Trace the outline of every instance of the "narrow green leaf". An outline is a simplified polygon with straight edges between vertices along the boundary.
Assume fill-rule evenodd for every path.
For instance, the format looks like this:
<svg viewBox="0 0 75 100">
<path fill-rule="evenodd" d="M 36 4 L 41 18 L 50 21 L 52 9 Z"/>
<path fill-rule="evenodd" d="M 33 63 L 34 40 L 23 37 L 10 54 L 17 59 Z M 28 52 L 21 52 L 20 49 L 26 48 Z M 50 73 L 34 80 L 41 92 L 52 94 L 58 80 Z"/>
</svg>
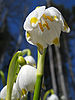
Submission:
<svg viewBox="0 0 75 100">
<path fill-rule="evenodd" d="M 20 51 L 18 51 L 13 57 L 10 63 L 8 72 L 7 83 L 7 95 L 6 100 L 11 100 L 11 96 L 13 84 L 15 80 L 17 68 L 18 67 L 18 63 L 17 60 L 18 56 L 22 55 L 22 52 Z"/>
<path fill-rule="evenodd" d="M 2 79 L 3 86 L 5 86 L 5 77 L 3 71 L 0 70 L 0 74 Z"/>
<path fill-rule="evenodd" d="M 13 84 L 14 84 L 16 78 L 16 73 L 19 66 L 19 62 L 17 60 L 19 56 L 24 56 L 26 53 L 28 56 L 31 55 L 31 51 L 29 49 L 26 49 L 22 51 L 19 51 L 17 53 L 14 54 L 14 56 L 13 56 L 11 61 L 9 65 L 9 70 L 8 70 L 8 77 L 7 77 L 7 97 L 6 97 L 6 100 L 11 100 L 11 93 L 12 93 Z M 22 63 L 25 64 L 25 61 L 22 58 L 23 62 Z M 21 63 L 21 62 L 20 63 Z"/>
<path fill-rule="evenodd" d="M 30 57 L 31 53 L 30 49 L 24 49 L 22 52 L 24 56 L 26 53 L 28 57 L 29 55 Z"/>
</svg>

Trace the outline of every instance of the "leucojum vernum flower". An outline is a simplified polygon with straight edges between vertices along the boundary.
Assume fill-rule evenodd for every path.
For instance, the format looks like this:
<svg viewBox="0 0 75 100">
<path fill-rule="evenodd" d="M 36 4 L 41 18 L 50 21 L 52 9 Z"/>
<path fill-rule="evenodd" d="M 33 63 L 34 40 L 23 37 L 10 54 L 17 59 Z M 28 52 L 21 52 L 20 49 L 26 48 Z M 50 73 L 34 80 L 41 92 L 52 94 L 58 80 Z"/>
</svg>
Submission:
<svg viewBox="0 0 75 100">
<path fill-rule="evenodd" d="M 14 82 L 12 90 L 12 94 L 10 98 L 8 95 L 9 100 L 10 100 L 11 97 L 11 100 L 23 100 L 23 96 L 24 97 L 27 95 L 28 91 L 33 92 L 35 87 L 35 84 L 37 76 L 41 79 L 38 80 L 43 79 L 38 76 L 40 76 L 40 74 L 42 78 L 43 75 L 43 66 L 42 62 L 44 62 L 44 57 L 43 53 L 45 48 L 47 48 L 48 45 L 52 45 L 53 44 L 59 47 L 60 47 L 60 42 L 59 38 L 60 38 L 61 31 L 69 33 L 70 31 L 70 29 L 62 15 L 55 7 L 50 7 L 46 9 L 46 7 L 45 6 L 41 6 L 39 7 L 38 7 L 29 14 L 26 19 L 24 23 L 24 28 L 26 32 L 26 38 L 29 43 L 33 45 L 36 45 L 37 46 L 39 51 L 41 55 L 39 55 L 38 63 L 38 67 L 40 64 L 41 66 L 36 68 L 36 63 L 34 59 L 31 55 L 29 57 L 29 55 L 23 58 L 24 57 L 19 57 L 25 59 L 22 61 L 26 62 L 22 67 L 20 64 L 21 68 L 19 70 L 18 74 L 17 72 L 17 77 L 15 82 Z M 7 95 L 7 84 L 2 90 L 0 93 L 0 98 L 1 100 L 5 100 Z M 52 94 L 49 98 L 48 96 L 48 100 L 59 100 L 57 96 L 54 94 Z M 40 62 L 39 60 L 40 58 Z M 13 59 L 12 61 L 14 61 Z M 40 80 L 39 82 L 41 82 Z M 21 62 L 20 63 L 21 65 Z"/>
<path fill-rule="evenodd" d="M 25 97 L 28 91 L 33 92 L 34 90 L 36 79 L 36 75 L 37 69 L 35 68 L 36 64 L 34 58 L 31 56 L 27 56 L 23 58 L 25 59 L 27 64 L 23 66 L 21 66 L 21 68 L 18 74 L 16 81 L 13 86 L 11 100 L 21 100 L 22 99 L 23 100 L 23 97 Z M 1 90 L 0 94 L 0 98 L 1 100 L 5 100 L 7 95 L 7 85 Z"/>
<path fill-rule="evenodd" d="M 59 39 L 61 32 L 61 31 L 69 33 L 70 31 L 70 29 L 67 24 L 61 13 L 54 7 L 50 7 L 46 9 L 46 7 L 44 6 L 40 6 L 42 7 L 38 7 L 29 14 L 26 19 L 24 23 L 24 28 L 26 31 L 26 38 L 29 43 L 37 46 L 41 54 L 42 54 L 45 47 L 46 49 L 48 45 L 52 45 L 53 44 L 59 47 L 60 45 Z"/>
</svg>

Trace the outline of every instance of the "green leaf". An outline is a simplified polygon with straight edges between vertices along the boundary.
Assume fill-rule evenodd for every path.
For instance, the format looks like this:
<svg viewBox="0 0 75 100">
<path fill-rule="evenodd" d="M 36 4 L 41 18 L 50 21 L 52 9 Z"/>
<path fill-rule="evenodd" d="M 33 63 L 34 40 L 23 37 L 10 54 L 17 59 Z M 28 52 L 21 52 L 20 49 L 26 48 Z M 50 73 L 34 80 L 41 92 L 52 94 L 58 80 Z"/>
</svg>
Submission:
<svg viewBox="0 0 75 100">
<path fill-rule="evenodd" d="M 3 86 L 5 86 L 5 77 L 3 71 L 0 70 L 0 74 L 2 79 Z"/>
<path fill-rule="evenodd" d="M 19 50 L 13 57 L 10 63 L 8 72 L 7 83 L 7 95 L 6 100 L 11 100 L 11 96 L 13 84 L 15 80 L 17 68 L 18 67 L 18 63 L 17 60 L 18 56 L 21 56 L 22 54 L 21 50 L 20 52 Z"/>
</svg>

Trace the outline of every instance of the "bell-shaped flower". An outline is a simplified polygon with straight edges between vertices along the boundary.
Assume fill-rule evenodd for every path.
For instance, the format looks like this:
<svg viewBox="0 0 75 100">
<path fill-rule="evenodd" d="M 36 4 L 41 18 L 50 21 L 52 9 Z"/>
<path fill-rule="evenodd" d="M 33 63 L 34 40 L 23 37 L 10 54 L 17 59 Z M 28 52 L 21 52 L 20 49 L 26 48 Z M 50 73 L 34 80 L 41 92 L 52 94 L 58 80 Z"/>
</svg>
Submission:
<svg viewBox="0 0 75 100">
<path fill-rule="evenodd" d="M 66 98 L 63 94 L 60 98 L 62 100 L 66 100 Z"/>
<path fill-rule="evenodd" d="M 46 99 L 48 100 L 59 100 L 58 96 L 54 94 L 53 94 Z"/>
<path fill-rule="evenodd" d="M 0 100 L 5 100 L 7 93 L 7 86 L 8 85 L 4 86 L 5 87 L 1 90 L 0 95 Z"/>
<path fill-rule="evenodd" d="M 54 7 L 50 7 L 46 9 L 45 10 L 45 6 L 40 6 L 42 7 L 38 7 L 29 14 L 26 19 L 24 23 L 24 28 L 26 31 L 26 38 L 29 43 L 37 46 L 41 54 L 42 52 L 43 54 L 44 47 L 45 49 L 48 45 L 52 45 L 53 44 L 57 46 L 60 46 L 59 39 L 61 32 L 61 31 L 69 33 L 70 31 L 70 29 L 67 24 L 62 15 L 59 11 L 60 10 L 58 10 Z"/>
<path fill-rule="evenodd" d="M 20 95 L 16 87 L 16 83 L 14 83 L 12 91 L 11 100 L 20 100 Z M 7 84 L 1 91 L 0 96 L 0 100 L 5 100 L 7 95 Z"/>
<path fill-rule="evenodd" d="M 36 75 L 37 69 L 30 65 L 26 65 L 22 66 L 17 77 L 16 83 L 19 91 L 21 91 L 21 94 L 22 96 L 27 94 L 28 91 L 33 92 L 34 90 L 36 79 Z"/>
<path fill-rule="evenodd" d="M 31 56 L 28 56 L 24 57 L 24 58 L 27 64 L 32 66 L 36 67 L 36 63 L 34 58 Z"/>
</svg>

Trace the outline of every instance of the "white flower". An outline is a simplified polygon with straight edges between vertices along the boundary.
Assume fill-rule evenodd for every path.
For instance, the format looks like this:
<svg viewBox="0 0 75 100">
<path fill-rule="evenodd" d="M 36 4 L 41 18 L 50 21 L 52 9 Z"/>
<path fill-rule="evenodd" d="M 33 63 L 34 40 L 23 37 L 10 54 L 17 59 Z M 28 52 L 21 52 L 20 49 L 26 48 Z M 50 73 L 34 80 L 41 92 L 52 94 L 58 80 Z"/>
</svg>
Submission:
<svg viewBox="0 0 75 100">
<path fill-rule="evenodd" d="M 0 95 L 0 99 L 1 99 L 5 100 L 7 93 L 7 85 L 1 90 Z"/>
<path fill-rule="evenodd" d="M 36 63 L 34 58 L 31 56 L 28 56 L 24 57 L 24 58 L 27 63 L 28 64 L 32 66 L 36 67 Z"/>
<path fill-rule="evenodd" d="M 61 100 L 66 100 L 66 98 L 63 94 L 61 97 Z"/>
<path fill-rule="evenodd" d="M 19 100 L 20 99 L 20 95 L 16 87 L 16 83 L 15 82 L 13 86 L 12 93 L 11 100 Z M 0 95 L 0 99 L 3 100 L 5 100 L 7 95 L 7 84 L 1 91 Z"/>
<path fill-rule="evenodd" d="M 59 39 L 61 32 L 61 31 L 69 33 L 70 31 L 70 29 L 67 24 L 62 15 L 57 9 L 53 7 L 49 7 L 48 9 L 45 9 L 45 6 L 40 6 L 42 7 L 39 7 L 34 10 L 30 13 L 26 19 L 26 21 L 24 23 L 24 28 L 26 31 L 26 38 L 29 43 L 37 46 L 41 54 L 43 51 L 43 49 L 47 47 L 47 45 L 51 45 L 53 44 L 57 46 L 60 46 Z"/>
<path fill-rule="evenodd" d="M 11 100 L 20 100 L 20 94 L 17 88 L 17 84 L 15 83 L 14 83 L 12 91 L 12 95 Z"/>
<path fill-rule="evenodd" d="M 28 91 L 33 92 L 36 80 L 36 75 L 37 69 L 30 65 L 25 65 L 23 66 L 22 66 L 17 77 L 16 83 L 18 87 L 19 91 L 23 92 L 22 93 L 22 95 L 26 95 L 26 94 Z"/>
<path fill-rule="evenodd" d="M 58 96 L 54 94 L 53 94 L 46 99 L 48 100 L 59 100 Z"/>
</svg>

